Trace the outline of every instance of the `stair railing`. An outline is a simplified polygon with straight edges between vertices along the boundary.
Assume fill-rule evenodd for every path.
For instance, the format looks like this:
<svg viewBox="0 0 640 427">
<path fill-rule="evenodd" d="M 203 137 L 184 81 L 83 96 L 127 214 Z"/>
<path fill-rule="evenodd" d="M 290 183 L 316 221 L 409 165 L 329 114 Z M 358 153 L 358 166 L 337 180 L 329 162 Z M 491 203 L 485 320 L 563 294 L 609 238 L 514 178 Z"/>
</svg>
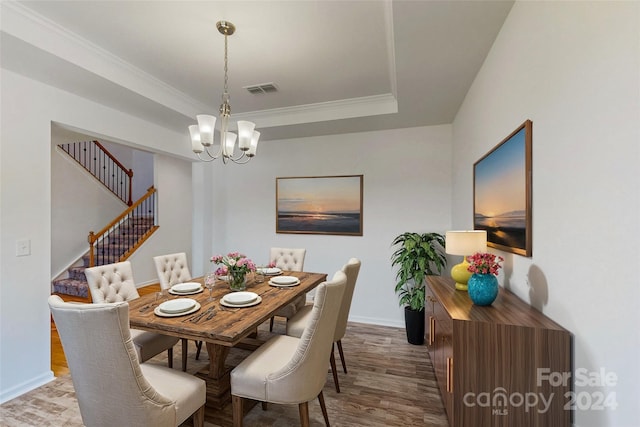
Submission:
<svg viewBox="0 0 640 427">
<path fill-rule="evenodd" d="M 97 179 L 114 194 L 130 207 L 132 204 L 132 185 L 133 171 L 127 168 L 119 161 L 101 144 L 95 140 L 93 141 L 85 141 L 73 143 L 61 144 L 58 146 L 75 160 Z"/>
<path fill-rule="evenodd" d="M 125 261 L 159 227 L 155 225 L 156 197 L 157 190 L 151 186 L 144 196 L 134 203 L 106 226 L 97 233 L 90 231 L 88 236 L 89 248 L 89 266 L 103 265 L 115 262 Z M 113 234 L 118 234 L 119 245 L 113 244 Z M 144 233 L 140 234 L 130 232 L 135 228 L 142 228 Z"/>
</svg>

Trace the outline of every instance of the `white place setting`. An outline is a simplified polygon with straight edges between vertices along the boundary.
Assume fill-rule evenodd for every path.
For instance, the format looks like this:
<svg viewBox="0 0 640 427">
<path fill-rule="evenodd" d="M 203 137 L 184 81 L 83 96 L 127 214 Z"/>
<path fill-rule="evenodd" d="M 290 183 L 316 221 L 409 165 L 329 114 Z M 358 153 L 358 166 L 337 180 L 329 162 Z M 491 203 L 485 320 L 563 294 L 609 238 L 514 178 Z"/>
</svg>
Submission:
<svg viewBox="0 0 640 427">
<path fill-rule="evenodd" d="M 162 303 L 153 310 L 155 314 L 161 317 L 176 317 L 190 314 L 195 312 L 201 307 L 198 302 L 190 298 L 177 298 Z"/>
<path fill-rule="evenodd" d="M 268 283 L 272 286 L 279 287 L 290 287 L 299 285 L 300 281 L 297 277 L 293 276 L 277 276 L 270 279 Z"/>
<path fill-rule="evenodd" d="M 259 267 L 258 270 L 263 274 L 266 276 L 276 276 L 282 274 L 282 270 L 280 268 L 274 267 Z"/>
<path fill-rule="evenodd" d="M 260 303 L 262 299 L 259 295 L 253 292 L 234 292 L 227 294 L 220 300 L 220 304 L 226 307 L 237 308 L 248 307 L 256 305 Z"/>
<path fill-rule="evenodd" d="M 201 284 L 196 282 L 184 282 L 186 283 L 175 284 L 169 289 L 169 293 L 175 295 L 190 295 L 199 293 L 203 291 L 203 288 Z"/>
</svg>

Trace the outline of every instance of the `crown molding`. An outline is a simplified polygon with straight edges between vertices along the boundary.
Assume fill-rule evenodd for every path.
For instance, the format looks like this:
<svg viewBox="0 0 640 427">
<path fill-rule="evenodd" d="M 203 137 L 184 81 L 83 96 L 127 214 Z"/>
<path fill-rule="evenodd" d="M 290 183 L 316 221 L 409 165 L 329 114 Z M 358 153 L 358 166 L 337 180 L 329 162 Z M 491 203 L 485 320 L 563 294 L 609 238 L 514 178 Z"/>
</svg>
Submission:
<svg viewBox="0 0 640 427">
<path fill-rule="evenodd" d="M 391 94 L 380 95 L 303 105 L 243 113 L 233 114 L 234 120 L 249 120 L 255 122 L 257 128 L 263 128 L 336 120 L 369 116 L 398 113 L 397 99 Z"/>
<path fill-rule="evenodd" d="M 53 21 L 39 14 L 21 3 L 14 1 L 2 1 L 2 22 L 1 31 L 20 39 L 42 50 L 58 57 L 149 99 L 187 116 L 193 116 L 197 112 L 209 108 L 206 104 L 199 102 L 180 91 L 116 56 L 110 52 L 70 31 Z"/>
</svg>

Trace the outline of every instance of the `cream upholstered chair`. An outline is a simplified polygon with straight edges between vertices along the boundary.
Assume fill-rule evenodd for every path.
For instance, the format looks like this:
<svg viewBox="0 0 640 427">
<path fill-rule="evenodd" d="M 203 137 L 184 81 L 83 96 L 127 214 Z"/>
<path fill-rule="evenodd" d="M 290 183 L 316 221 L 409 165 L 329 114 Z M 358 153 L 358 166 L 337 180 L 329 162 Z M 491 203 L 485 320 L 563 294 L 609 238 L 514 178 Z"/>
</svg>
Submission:
<svg viewBox="0 0 640 427">
<path fill-rule="evenodd" d="M 355 286 L 361 265 L 361 261 L 356 258 L 352 258 L 343 266 L 341 271 L 344 272 L 347 278 L 344 296 L 341 304 L 333 340 L 334 344 L 337 344 L 344 372 L 346 374 L 347 370 L 341 340 L 346 332 L 347 322 Z M 309 323 L 312 316 L 312 305 L 308 304 L 298 311 L 287 323 L 287 335 L 296 337 L 300 337 Z M 340 390 L 336 367 L 333 344 L 330 358 L 330 362 L 336 390 L 339 394 Z"/>
<path fill-rule="evenodd" d="M 270 249 L 269 262 L 275 265 L 276 267 L 286 271 L 303 271 L 306 249 L 302 248 L 282 248 L 274 247 Z M 289 319 L 300 309 L 306 305 L 306 296 L 302 295 L 284 307 L 276 311 L 275 315 Z M 270 320 L 270 331 L 273 331 L 274 320 L 274 316 Z"/>
<path fill-rule="evenodd" d="M 132 269 L 130 261 L 125 261 L 106 265 L 86 268 L 85 273 L 93 303 L 111 303 L 134 300 L 139 297 L 133 277 Z M 178 342 L 178 338 L 146 331 L 131 329 L 131 335 L 140 363 L 144 362 L 165 350 L 168 352 L 168 366 L 173 368 L 173 346 Z"/>
<path fill-rule="evenodd" d="M 169 290 L 173 285 L 186 282 L 192 279 L 189 269 L 186 252 L 185 252 L 157 256 L 153 257 L 154 262 L 161 290 Z M 182 339 L 182 370 L 186 372 L 188 349 L 188 339 Z M 195 359 L 198 361 L 202 346 L 202 341 L 196 341 L 196 354 Z"/>
<path fill-rule="evenodd" d="M 59 296 L 51 295 L 48 302 L 65 352 L 84 425 L 94 427 L 129 426 L 177 427 L 192 416 L 193 425 L 202 427 L 204 423 L 204 406 L 206 399 L 206 385 L 204 381 L 189 374 L 149 363 L 140 364 L 130 336 L 128 302 L 83 304 L 65 303 Z"/>
<path fill-rule="evenodd" d="M 181 253 L 177 253 L 158 256 L 153 257 L 153 258 L 161 289 L 165 290 L 171 288 L 172 285 L 189 281 L 192 279 L 189 269 L 186 253 L 182 252 Z"/>
<path fill-rule="evenodd" d="M 270 339 L 239 364 L 231 373 L 231 383 L 233 422 L 234 427 L 241 427 L 243 420 L 243 398 L 262 401 L 264 406 L 267 402 L 281 404 L 298 404 L 302 426 L 309 426 L 308 402 L 318 397 L 326 424 L 329 425 L 328 417 L 322 392 L 327 376 L 328 360 L 340 306 L 347 278 L 343 271 L 337 271 L 331 281 L 323 282 L 318 286 L 309 324 L 300 338 L 291 337 L 286 335 L 277 335 Z"/>
</svg>

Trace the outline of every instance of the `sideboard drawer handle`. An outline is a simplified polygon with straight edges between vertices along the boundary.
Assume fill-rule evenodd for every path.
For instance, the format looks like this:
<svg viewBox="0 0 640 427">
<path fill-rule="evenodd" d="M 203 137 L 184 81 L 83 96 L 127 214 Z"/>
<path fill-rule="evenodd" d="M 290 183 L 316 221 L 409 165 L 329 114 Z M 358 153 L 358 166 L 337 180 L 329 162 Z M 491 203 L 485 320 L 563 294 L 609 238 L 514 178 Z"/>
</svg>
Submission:
<svg viewBox="0 0 640 427">
<path fill-rule="evenodd" d="M 435 341 L 434 336 L 435 338 L 435 319 L 433 316 L 429 316 L 429 345 L 433 345 L 434 341 Z"/>
</svg>

